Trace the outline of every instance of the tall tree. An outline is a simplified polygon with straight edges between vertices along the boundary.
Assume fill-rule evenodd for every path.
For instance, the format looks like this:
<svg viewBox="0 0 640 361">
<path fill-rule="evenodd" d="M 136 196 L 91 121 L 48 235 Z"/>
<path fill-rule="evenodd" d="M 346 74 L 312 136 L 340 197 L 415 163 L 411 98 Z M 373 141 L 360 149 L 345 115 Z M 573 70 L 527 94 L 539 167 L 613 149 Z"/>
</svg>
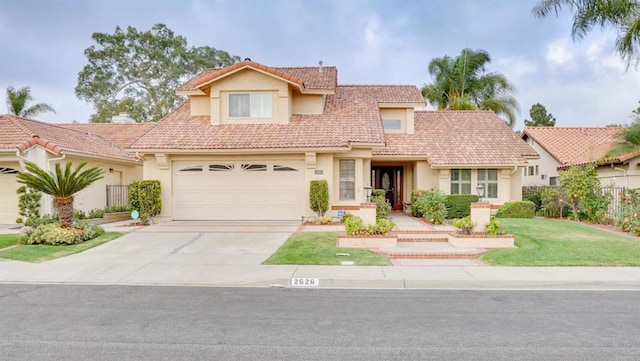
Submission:
<svg viewBox="0 0 640 361">
<path fill-rule="evenodd" d="M 553 114 L 547 113 L 546 107 L 539 103 L 537 103 L 531 106 L 529 113 L 532 120 L 525 120 L 525 125 L 534 127 L 535 126 L 548 126 L 552 127 L 555 126 L 556 120 L 552 115 Z"/>
<path fill-rule="evenodd" d="M 185 38 L 175 34 L 163 24 L 156 24 L 148 31 L 140 32 L 133 27 L 128 27 L 125 32 L 117 26 L 114 34 L 94 33 L 91 38 L 97 43 L 84 50 L 88 63 L 78 75 L 78 83 L 75 90 L 77 96 L 93 105 L 96 113 L 91 116 L 90 122 L 108 122 L 112 116 L 121 111 L 125 111 L 138 122 L 158 120 L 172 110 L 183 101 L 182 97 L 175 95 L 174 91 L 180 84 L 206 67 L 219 67 L 231 65 L 241 59 L 224 51 L 209 47 L 189 47 Z"/>
<path fill-rule="evenodd" d="M 17 116 L 28 118 L 33 117 L 41 113 L 47 112 L 51 112 L 55 113 L 55 110 L 49 105 L 45 103 L 39 103 L 28 106 L 30 102 L 35 101 L 32 96 L 30 87 L 23 87 L 17 90 L 10 85 L 6 90 L 6 103 L 8 112 Z"/>
<path fill-rule="evenodd" d="M 440 109 L 462 110 L 477 109 L 491 110 L 497 114 L 506 117 L 509 126 L 514 126 L 516 113 L 520 110 L 518 103 L 512 95 L 515 91 L 515 87 L 502 74 L 494 72 L 486 72 L 486 65 L 491 62 L 491 56 L 484 50 L 463 49 L 460 55 L 454 58 L 447 56 L 432 59 L 429 64 L 429 72 L 433 79 L 433 83 L 423 86 L 421 94 Z"/>
<path fill-rule="evenodd" d="M 640 64 L 640 2 L 636 0 L 542 0 L 533 8 L 533 14 L 538 17 L 544 17 L 552 13 L 558 14 L 564 7 L 574 12 L 572 30 L 572 38 L 581 39 L 596 26 L 603 28 L 608 27 L 614 28 L 618 33 L 615 46 L 617 51 L 623 60 L 629 65 L 633 63 Z"/>
<path fill-rule="evenodd" d="M 60 164 L 56 162 L 55 173 L 46 171 L 31 162 L 25 162 L 25 166 L 26 172 L 17 174 L 18 182 L 41 192 L 53 196 L 53 205 L 58 212 L 60 223 L 62 227 L 70 227 L 73 221 L 74 209 L 73 204 L 74 198 L 74 194 L 84 189 L 94 182 L 103 178 L 104 171 L 98 166 L 83 170 L 87 163 L 82 161 L 73 171 L 71 162 L 67 163 L 63 172 Z"/>
</svg>

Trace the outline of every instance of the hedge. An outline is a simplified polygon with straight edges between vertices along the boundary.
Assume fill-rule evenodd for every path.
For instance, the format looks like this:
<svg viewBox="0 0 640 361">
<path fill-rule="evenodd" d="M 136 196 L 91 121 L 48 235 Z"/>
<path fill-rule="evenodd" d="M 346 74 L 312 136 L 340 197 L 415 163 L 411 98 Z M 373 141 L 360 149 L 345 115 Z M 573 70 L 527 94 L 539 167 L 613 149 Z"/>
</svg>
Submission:
<svg viewBox="0 0 640 361">
<path fill-rule="evenodd" d="M 479 198 L 477 195 L 457 194 L 452 195 L 447 195 L 445 203 L 447 210 L 447 218 L 451 219 L 454 218 L 462 218 L 466 217 L 470 215 L 470 203 L 478 202 Z"/>
<path fill-rule="evenodd" d="M 318 218 L 319 217 L 323 216 L 329 207 L 329 195 L 328 184 L 327 180 L 312 180 L 310 184 L 310 190 L 309 194 L 310 200 L 310 208 L 317 213 Z"/>
<path fill-rule="evenodd" d="M 158 214 L 161 212 L 161 183 L 157 180 L 144 180 L 140 181 L 134 181 L 129 186 L 128 196 L 130 209 L 139 211 L 141 221 L 145 224 L 148 224 L 149 218 Z"/>
<path fill-rule="evenodd" d="M 511 201 L 513 202 L 508 202 L 498 209 L 495 217 L 502 218 L 534 218 L 535 214 L 535 204 L 530 201 Z"/>
</svg>

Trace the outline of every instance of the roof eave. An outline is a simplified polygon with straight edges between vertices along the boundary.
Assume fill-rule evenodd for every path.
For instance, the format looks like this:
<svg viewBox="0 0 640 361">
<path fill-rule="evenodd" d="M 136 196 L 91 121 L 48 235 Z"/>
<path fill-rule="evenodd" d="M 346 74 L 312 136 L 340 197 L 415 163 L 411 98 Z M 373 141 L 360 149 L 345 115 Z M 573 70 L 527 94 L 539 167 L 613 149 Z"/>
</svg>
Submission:
<svg viewBox="0 0 640 361">
<path fill-rule="evenodd" d="M 175 93 L 177 95 L 185 95 L 189 96 L 194 95 L 207 95 L 205 94 L 207 93 L 200 89 L 195 89 L 197 90 L 176 90 Z"/>
</svg>

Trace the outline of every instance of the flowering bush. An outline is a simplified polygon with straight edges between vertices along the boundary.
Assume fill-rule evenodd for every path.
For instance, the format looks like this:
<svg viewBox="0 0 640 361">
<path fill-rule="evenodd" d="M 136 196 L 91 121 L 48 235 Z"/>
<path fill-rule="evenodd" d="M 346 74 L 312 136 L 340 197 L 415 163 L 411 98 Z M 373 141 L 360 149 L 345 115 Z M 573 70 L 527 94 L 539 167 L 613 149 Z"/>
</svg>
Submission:
<svg viewBox="0 0 640 361">
<path fill-rule="evenodd" d="M 348 235 L 388 235 L 394 227 L 396 225 L 394 223 L 386 219 L 377 219 L 375 225 L 364 226 L 361 218 L 355 216 L 351 216 L 344 222 L 345 230 Z"/>
<path fill-rule="evenodd" d="M 622 204 L 622 210 L 616 224 L 624 231 L 632 233 L 640 237 L 640 220 L 638 216 L 640 213 L 640 189 L 627 189 L 621 200 Z"/>
<path fill-rule="evenodd" d="M 74 224 L 70 227 L 63 227 L 58 223 L 52 223 L 40 225 L 32 232 L 30 236 L 25 242 L 27 244 L 64 245 L 78 244 L 94 238 L 104 233 L 104 229 L 101 227 L 88 222 L 79 222 Z"/>
<path fill-rule="evenodd" d="M 422 191 L 417 194 L 411 207 L 415 210 L 415 213 L 421 215 L 433 224 L 442 224 L 447 215 L 446 200 L 446 195 L 439 190 L 431 189 L 427 191 Z"/>
</svg>

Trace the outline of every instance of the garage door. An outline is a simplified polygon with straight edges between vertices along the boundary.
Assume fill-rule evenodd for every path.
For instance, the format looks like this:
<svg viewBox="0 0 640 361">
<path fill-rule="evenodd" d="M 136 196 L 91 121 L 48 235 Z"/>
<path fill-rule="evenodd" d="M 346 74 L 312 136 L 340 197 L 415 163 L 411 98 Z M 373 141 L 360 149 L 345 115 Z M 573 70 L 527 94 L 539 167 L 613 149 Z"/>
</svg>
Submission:
<svg viewBox="0 0 640 361">
<path fill-rule="evenodd" d="M 304 194 L 304 170 L 302 161 L 282 160 L 284 161 L 218 161 L 196 162 L 173 162 L 173 218 L 177 220 L 297 220 L 303 215 Z"/>
<path fill-rule="evenodd" d="M 18 195 L 16 194 L 16 190 L 19 186 L 16 176 L 18 172 L 16 169 L 7 167 L 0 166 L 0 223 L 4 224 L 15 223 L 15 221 L 18 216 Z"/>
</svg>

